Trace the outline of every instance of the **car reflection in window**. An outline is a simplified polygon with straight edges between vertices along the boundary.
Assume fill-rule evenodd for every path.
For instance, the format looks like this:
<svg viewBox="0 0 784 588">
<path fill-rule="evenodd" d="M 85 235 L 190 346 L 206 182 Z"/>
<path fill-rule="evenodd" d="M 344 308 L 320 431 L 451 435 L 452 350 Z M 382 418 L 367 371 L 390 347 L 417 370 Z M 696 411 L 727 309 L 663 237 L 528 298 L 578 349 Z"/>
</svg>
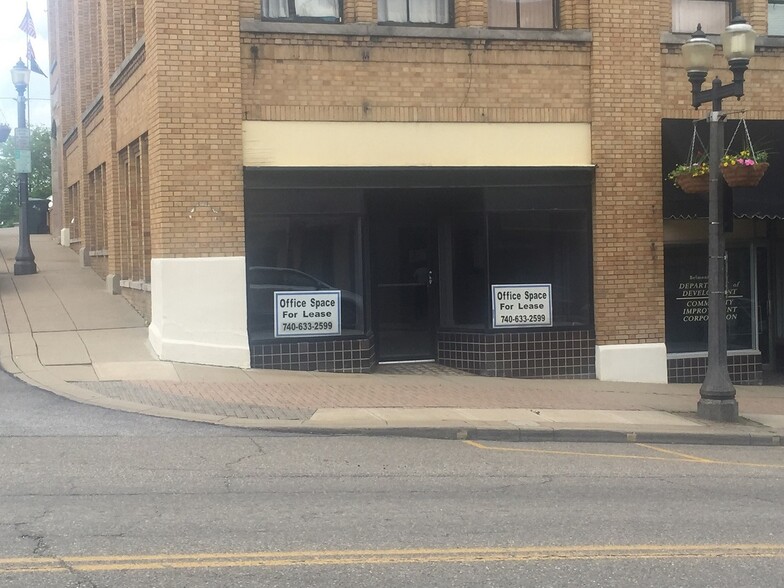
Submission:
<svg viewBox="0 0 784 588">
<path fill-rule="evenodd" d="M 302 291 L 339 290 L 341 295 L 341 325 L 342 331 L 360 329 L 359 321 L 361 316 L 362 298 L 355 293 L 342 289 L 336 288 L 313 276 L 292 268 L 283 268 L 252 266 L 248 268 L 248 307 L 249 325 L 252 331 L 272 331 L 274 326 L 274 291 Z"/>
</svg>

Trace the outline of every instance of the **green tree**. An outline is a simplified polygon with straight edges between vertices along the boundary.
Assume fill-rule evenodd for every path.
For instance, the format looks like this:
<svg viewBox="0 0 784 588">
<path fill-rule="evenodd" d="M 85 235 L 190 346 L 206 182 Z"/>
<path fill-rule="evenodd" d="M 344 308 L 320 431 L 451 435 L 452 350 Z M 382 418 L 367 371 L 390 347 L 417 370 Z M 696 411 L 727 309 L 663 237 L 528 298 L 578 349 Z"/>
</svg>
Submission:
<svg viewBox="0 0 784 588">
<path fill-rule="evenodd" d="M 19 217 L 17 176 L 16 171 L 14 138 L 12 134 L 5 143 L 0 144 L 0 226 L 12 226 L 17 223 Z M 52 194 L 51 181 L 50 136 L 49 131 L 45 126 L 38 125 L 31 128 L 32 172 L 29 177 L 29 198 L 47 198 Z"/>
</svg>

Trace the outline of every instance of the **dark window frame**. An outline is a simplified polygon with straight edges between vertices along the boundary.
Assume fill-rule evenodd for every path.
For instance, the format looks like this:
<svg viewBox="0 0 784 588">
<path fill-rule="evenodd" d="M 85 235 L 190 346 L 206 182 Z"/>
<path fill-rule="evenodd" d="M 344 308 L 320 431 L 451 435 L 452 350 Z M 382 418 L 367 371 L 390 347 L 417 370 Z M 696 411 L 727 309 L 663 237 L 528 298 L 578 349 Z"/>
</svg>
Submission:
<svg viewBox="0 0 784 588">
<path fill-rule="evenodd" d="M 767 35 L 774 37 L 780 37 L 784 36 L 784 28 L 779 32 L 771 32 L 770 27 L 770 20 L 768 17 L 767 24 Z M 769 5 L 784 5 L 784 0 L 767 0 L 768 8 L 768 15 L 769 13 Z"/>
<path fill-rule="evenodd" d="M 264 14 L 264 10 L 263 1 L 261 4 L 261 20 L 268 22 L 297 22 L 304 23 L 343 24 L 344 4 L 343 0 L 338 0 L 338 17 L 310 17 L 298 16 L 296 13 L 296 4 L 297 0 L 287 0 L 289 12 L 289 16 L 285 17 L 272 17 Z"/>
<path fill-rule="evenodd" d="M 517 23 L 515 27 L 491 26 L 488 24 L 488 29 L 505 30 L 540 30 L 544 31 L 560 29 L 560 0 L 551 0 L 553 23 L 552 27 L 521 27 L 520 10 L 520 0 L 515 0 L 516 8 L 515 14 Z M 489 2 L 488 4 L 488 11 L 489 9 Z"/>
<path fill-rule="evenodd" d="M 727 5 L 728 9 L 727 18 L 727 24 L 730 24 L 737 10 L 737 5 L 736 0 L 689 0 L 692 1 L 698 1 L 711 2 L 715 3 L 719 2 Z M 671 18 L 671 28 L 673 33 L 686 34 L 692 34 L 696 29 L 696 24 L 693 30 L 687 31 L 679 30 L 675 30 L 674 23 L 674 11 L 671 5 L 671 10 L 670 14 Z M 707 34 L 719 34 L 723 31 L 706 31 Z M 672 5 L 673 0 L 671 0 Z"/>
<path fill-rule="evenodd" d="M 365 294 L 367 277 L 367 256 L 364 251 L 365 218 L 361 211 L 346 210 L 326 212 L 322 211 L 310 212 L 302 212 L 284 205 L 281 210 L 272 210 L 260 215 L 258 211 L 246 218 L 245 225 L 246 232 L 253 229 L 253 223 L 257 221 L 289 219 L 317 219 L 347 220 L 353 225 L 354 237 L 354 251 L 351 262 L 353 269 L 353 287 L 363 300 L 361 314 L 356 315 L 356 320 L 361 321 L 362 328 L 354 329 L 360 332 L 346 332 L 345 328 L 341 334 L 325 337 L 303 335 L 302 337 L 288 337 L 284 340 L 266 331 L 264 335 L 251 333 L 251 307 L 248 307 L 249 327 L 249 337 L 252 344 L 291 343 L 306 341 L 311 342 L 323 340 L 352 340 L 364 338 L 370 330 L 369 307 Z M 250 271 L 264 268 L 272 270 L 291 270 L 309 277 L 326 286 L 326 282 L 319 276 L 315 276 L 306 272 L 299 267 L 286 267 L 275 265 L 259 266 L 255 260 L 250 262 L 254 254 L 248 248 L 250 240 L 246 239 L 246 286 L 247 302 L 250 306 L 251 292 Z M 344 290 L 339 285 L 331 284 L 332 289 Z"/>
<path fill-rule="evenodd" d="M 407 21 L 402 21 L 378 20 L 378 25 L 389 26 L 422 27 L 432 27 L 449 28 L 454 27 L 455 19 L 455 0 L 447 0 L 448 4 L 448 19 L 446 23 L 426 22 L 410 22 L 410 3 L 415 0 L 406 0 Z"/>
</svg>

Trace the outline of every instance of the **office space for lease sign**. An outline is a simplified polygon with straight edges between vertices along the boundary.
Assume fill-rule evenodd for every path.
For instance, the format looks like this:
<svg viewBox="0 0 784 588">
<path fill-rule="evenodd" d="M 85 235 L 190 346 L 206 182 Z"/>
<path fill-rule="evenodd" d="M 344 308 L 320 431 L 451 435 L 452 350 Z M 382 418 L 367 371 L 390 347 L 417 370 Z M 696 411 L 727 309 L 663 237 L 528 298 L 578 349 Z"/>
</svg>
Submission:
<svg viewBox="0 0 784 588">
<path fill-rule="evenodd" d="M 515 284 L 511 285 L 492 285 L 493 305 L 493 328 L 510 328 L 543 327 L 552 326 L 552 311 L 551 284 Z"/>
<path fill-rule="evenodd" d="M 290 337 L 313 336 L 340 335 L 341 331 L 340 319 L 341 293 L 338 289 L 334 291 L 278 291 L 274 293 L 275 299 L 275 337 Z"/>
</svg>

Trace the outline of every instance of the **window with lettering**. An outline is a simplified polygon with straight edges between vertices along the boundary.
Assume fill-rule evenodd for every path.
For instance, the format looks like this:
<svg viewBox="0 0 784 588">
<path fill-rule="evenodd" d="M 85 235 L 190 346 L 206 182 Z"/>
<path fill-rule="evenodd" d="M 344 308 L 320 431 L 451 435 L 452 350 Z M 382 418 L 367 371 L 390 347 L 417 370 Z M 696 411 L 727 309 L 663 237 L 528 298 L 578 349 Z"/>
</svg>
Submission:
<svg viewBox="0 0 784 588">
<path fill-rule="evenodd" d="M 734 6 L 734 2 L 717 0 L 672 0 L 672 32 L 681 33 L 693 33 L 699 23 L 705 33 L 716 34 L 722 33 L 730 21 Z"/>
<path fill-rule="evenodd" d="M 556 0 L 488 0 L 488 26 L 492 28 L 544 29 L 553 29 L 557 27 L 556 16 L 557 4 Z"/>
<path fill-rule="evenodd" d="M 708 307 L 709 301 L 708 278 L 708 259 L 707 244 L 674 244 L 665 246 L 665 337 L 668 353 L 707 352 L 708 340 Z M 728 341 L 728 350 L 748 350 L 756 348 L 756 342 L 753 338 L 754 297 L 751 278 L 751 253 L 749 247 L 728 247 L 727 266 L 726 310 Z"/>
</svg>

